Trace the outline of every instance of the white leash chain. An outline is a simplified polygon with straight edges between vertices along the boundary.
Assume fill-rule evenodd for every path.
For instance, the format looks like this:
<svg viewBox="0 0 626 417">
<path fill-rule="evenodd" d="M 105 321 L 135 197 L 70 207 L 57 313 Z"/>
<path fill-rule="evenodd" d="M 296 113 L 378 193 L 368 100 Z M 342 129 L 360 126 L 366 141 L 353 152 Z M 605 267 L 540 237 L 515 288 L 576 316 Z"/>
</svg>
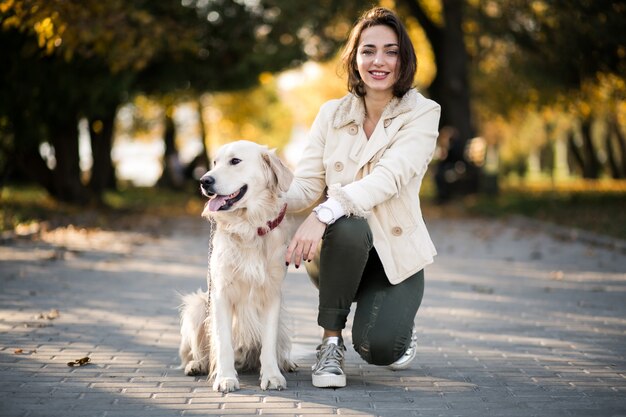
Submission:
<svg viewBox="0 0 626 417">
<path fill-rule="evenodd" d="M 210 315 L 212 280 L 210 270 L 210 263 L 213 247 L 213 235 L 215 227 L 215 223 L 213 219 L 209 219 L 209 237 L 210 235 L 208 246 L 208 256 L 207 265 L 208 263 L 207 272 L 207 283 L 208 291 L 207 289 L 206 311 L 205 311 L 207 319 L 208 319 Z M 208 335 L 210 329 L 206 329 Z M 206 320 L 207 324 L 210 320 Z"/>
</svg>

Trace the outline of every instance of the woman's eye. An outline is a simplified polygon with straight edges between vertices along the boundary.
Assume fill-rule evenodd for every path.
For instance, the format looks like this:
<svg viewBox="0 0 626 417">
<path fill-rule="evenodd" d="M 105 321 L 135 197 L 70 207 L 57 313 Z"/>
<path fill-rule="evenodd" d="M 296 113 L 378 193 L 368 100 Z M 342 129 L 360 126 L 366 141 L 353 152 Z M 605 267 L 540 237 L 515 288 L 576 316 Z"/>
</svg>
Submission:
<svg viewBox="0 0 626 417">
<path fill-rule="evenodd" d="M 240 163 L 241 161 L 241 160 L 237 158 L 233 158 L 230 160 L 230 164 L 232 165 L 236 165 Z"/>
<path fill-rule="evenodd" d="M 388 56 L 389 55 L 394 55 L 392 56 L 398 55 L 398 51 L 396 50 L 389 50 L 391 51 L 387 51 Z"/>
<path fill-rule="evenodd" d="M 371 50 L 363 50 L 361 53 L 364 55 L 369 55 L 373 54 L 373 51 Z"/>
</svg>

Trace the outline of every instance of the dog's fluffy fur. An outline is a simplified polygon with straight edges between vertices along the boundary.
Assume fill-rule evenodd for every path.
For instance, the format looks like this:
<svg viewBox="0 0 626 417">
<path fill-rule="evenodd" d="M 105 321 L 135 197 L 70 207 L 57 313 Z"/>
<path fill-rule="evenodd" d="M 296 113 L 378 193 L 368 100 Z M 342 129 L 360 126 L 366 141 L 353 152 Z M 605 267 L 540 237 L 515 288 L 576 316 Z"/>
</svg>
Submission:
<svg viewBox="0 0 626 417">
<path fill-rule="evenodd" d="M 284 205 L 280 193 L 287 190 L 293 175 L 274 153 L 265 147 L 246 141 L 237 141 L 224 146 L 219 150 L 213 168 L 201 180 L 201 191 L 209 198 L 202 215 L 213 220 L 215 225 L 212 238 L 212 251 L 209 262 L 210 274 L 209 293 L 201 291 L 183 296 L 181 311 L 181 339 L 180 350 L 181 366 L 187 375 L 208 374 L 214 381 L 212 389 L 227 392 L 240 388 L 236 370 L 260 369 L 260 385 L 262 389 L 286 389 L 286 381 L 281 371 L 293 371 L 294 365 L 290 359 L 290 338 L 282 318 L 281 287 L 286 271 L 284 257 L 288 236 L 288 227 L 285 221 L 270 231 L 267 223 L 278 217 Z M 268 232 L 260 237 L 257 228 L 262 228 Z"/>
</svg>

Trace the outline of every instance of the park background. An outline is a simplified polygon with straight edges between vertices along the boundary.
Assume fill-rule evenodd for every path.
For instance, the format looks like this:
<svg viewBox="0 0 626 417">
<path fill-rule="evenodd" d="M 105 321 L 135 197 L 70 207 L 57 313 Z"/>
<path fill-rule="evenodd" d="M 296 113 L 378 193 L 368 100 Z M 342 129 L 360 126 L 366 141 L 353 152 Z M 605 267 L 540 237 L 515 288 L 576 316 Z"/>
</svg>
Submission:
<svg viewBox="0 0 626 417">
<path fill-rule="evenodd" d="M 220 144 L 243 138 L 269 145 L 294 166 L 303 149 L 307 131 L 323 101 L 345 95 L 346 83 L 338 57 L 340 48 L 358 14 L 374 4 L 395 8 L 406 23 L 418 55 L 417 89 L 442 105 L 441 137 L 422 192 L 427 216 L 498 216 L 516 214 L 619 238 L 626 238 L 626 29 L 626 1 L 421 0 L 353 1 L 226 0 L 122 1 L 1 0 L 0 5 L 0 215 L 0 229 L 7 235 L 24 235 L 59 226 L 109 227 L 124 215 L 199 215 L 203 203 L 197 191 L 197 180 L 210 166 L 211 155 Z"/>
<path fill-rule="evenodd" d="M 179 295 L 206 287 L 209 223 L 199 217 L 204 203 L 197 182 L 220 144 L 243 137 L 269 145 L 292 165 L 302 152 L 308 129 L 322 102 L 345 94 L 346 82 L 338 68 L 338 51 L 358 13 L 376 3 L 347 0 L 80 0 L 0 0 L 0 411 L 2 417 L 162 417 L 200 415 L 308 415 L 485 417 L 577 417 L 626 415 L 626 213 L 625 88 L 626 0 L 398 0 L 379 3 L 396 9 L 406 23 L 420 58 L 416 87 L 442 105 L 441 138 L 421 191 L 423 215 L 439 255 L 427 270 L 426 294 L 417 319 L 418 357 L 408 370 L 397 372 L 364 363 L 347 343 L 347 388 L 323 391 L 311 385 L 311 369 L 321 334 L 316 322 L 317 292 L 304 271 L 290 266 L 282 289 L 292 331 L 292 357 L 299 366 L 284 391 L 260 391 L 257 372 L 241 373 L 242 390 L 224 395 L 212 391 L 205 376 L 187 377 L 178 369 Z"/>
</svg>

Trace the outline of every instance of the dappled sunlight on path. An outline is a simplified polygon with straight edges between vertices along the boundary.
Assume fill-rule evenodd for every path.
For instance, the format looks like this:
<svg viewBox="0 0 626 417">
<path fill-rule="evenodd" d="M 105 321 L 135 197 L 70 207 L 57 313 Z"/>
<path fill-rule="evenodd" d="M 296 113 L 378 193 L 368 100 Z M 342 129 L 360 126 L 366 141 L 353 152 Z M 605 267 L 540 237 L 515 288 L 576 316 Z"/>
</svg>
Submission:
<svg viewBox="0 0 626 417">
<path fill-rule="evenodd" d="M 36 239 L 16 239 L 0 245 L 0 405 L 5 416 L 88 416 L 150 416 L 239 414 L 324 415 L 339 414 L 396 416 L 419 415 L 463 416 L 596 415 L 624 414 L 626 407 L 621 397 L 626 388 L 626 307 L 622 301 L 626 286 L 626 257 L 623 253 L 552 238 L 540 231 L 514 227 L 498 221 L 435 219 L 428 224 L 440 252 L 435 264 L 426 268 L 426 293 L 416 321 L 419 334 L 418 358 L 408 370 L 396 372 L 364 363 L 352 349 L 350 327 L 346 330 L 348 387 L 336 391 L 312 388 L 309 369 L 321 334 L 316 324 L 317 292 L 304 272 L 290 268 L 283 291 L 293 338 L 292 357 L 300 368 L 287 376 L 288 389 L 280 392 L 262 392 L 255 373 L 241 375 L 242 391 L 225 395 L 211 391 L 204 377 L 185 377 L 178 367 L 178 294 L 205 287 L 208 226 L 200 219 L 178 221 L 159 236 L 138 231 L 54 230 Z M 90 364 L 71 368 L 66 363 L 89 356 Z"/>
</svg>

